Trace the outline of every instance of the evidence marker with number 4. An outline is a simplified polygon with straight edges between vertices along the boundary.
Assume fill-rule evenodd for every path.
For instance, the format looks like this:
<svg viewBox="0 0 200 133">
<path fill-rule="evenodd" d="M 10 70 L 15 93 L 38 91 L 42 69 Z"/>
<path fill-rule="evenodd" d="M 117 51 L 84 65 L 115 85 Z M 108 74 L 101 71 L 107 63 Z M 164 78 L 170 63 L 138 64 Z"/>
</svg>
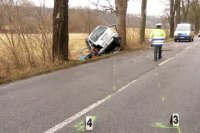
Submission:
<svg viewBox="0 0 200 133">
<path fill-rule="evenodd" d="M 179 114 L 177 113 L 173 113 L 171 116 L 170 123 L 171 123 L 173 127 L 178 127 L 179 125 Z"/>
<path fill-rule="evenodd" d="M 93 123 L 93 117 L 91 116 L 86 116 L 85 124 L 86 130 L 93 130 L 93 125 L 94 121 Z"/>
</svg>

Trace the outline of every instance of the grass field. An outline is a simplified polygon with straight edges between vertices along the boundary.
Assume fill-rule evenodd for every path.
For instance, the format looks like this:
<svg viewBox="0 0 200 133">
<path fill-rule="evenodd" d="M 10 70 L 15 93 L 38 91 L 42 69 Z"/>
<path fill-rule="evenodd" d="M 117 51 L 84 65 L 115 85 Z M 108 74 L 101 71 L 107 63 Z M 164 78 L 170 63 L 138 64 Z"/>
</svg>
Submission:
<svg viewBox="0 0 200 133">
<path fill-rule="evenodd" d="M 26 77 L 26 73 L 27 74 L 34 73 L 40 73 L 43 71 L 45 72 L 51 68 L 56 69 L 55 66 L 58 67 L 59 63 L 58 64 L 52 63 L 51 51 L 52 43 L 52 34 L 42 35 L 38 34 L 28 35 L 14 35 L 12 36 L 8 34 L 7 35 L 3 34 L 0 34 L 0 82 L 9 79 L 20 79 L 15 77 L 20 77 L 20 75 L 25 75 L 21 77 Z M 85 41 L 86 37 L 87 39 L 88 34 L 84 33 L 74 33 L 76 34 L 71 33 L 70 35 L 69 33 L 69 56 L 70 60 L 78 60 L 81 55 L 80 53 L 80 49 L 82 49 L 86 48 Z M 130 49 L 137 49 L 142 48 L 147 45 L 143 44 L 143 45 L 138 43 L 139 41 L 139 30 L 137 29 L 128 29 L 127 32 L 127 44 Z M 147 29 L 146 32 L 147 39 L 151 31 L 151 29 Z M 87 54 L 89 51 L 86 50 L 84 54 Z M 69 63 L 71 67 L 73 63 Z M 30 74 L 33 75 L 35 74 Z"/>
<path fill-rule="evenodd" d="M 72 33 L 70 34 L 69 35 L 69 58 L 73 60 L 78 60 L 80 56 L 81 55 L 79 50 L 85 48 L 86 48 L 85 41 L 85 40 L 88 35 L 89 34 L 83 33 Z M 139 30 L 137 29 L 130 29 L 130 27 L 127 31 L 127 43 L 130 48 L 134 49 L 139 47 L 140 45 L 138 44 L 139 34 Z M 33 50 L 34 48 L 34 52 L 40 54 L 40 48 L 42 46 L 39 46 L 42 42 L 40 38 L 39 40 L 40 37 L 37 37 L 40 35 L 34 35 L 33 39 L 29 39 L 28 45 L 32 48 L 30 49 Z M 6 41 L 8 42 L 5 35 L 4 34 L 0 34 L 0 39 L 1 37 L 0 44 L 0 58 L 1 58 L 5 57 L 6 53 L 4 49 L 8 46 L 12 47 L 11 44 L 7 44 L 7 46 L 3 45 L 2 42 L 2 41 L 6 42 Z M 146 32 L 146 33 L 148 37 L 151 30 L 151 29 L 147 29 Z M 48 38 L 49 42 L 51 42 L 50 37 Z M 37 46 L 36 46 L 36 42 L 38 42 Z M 48 45 L 51 46 L 51 45 L 52 44 Z M 34 46 L 33 44 L 34 42 Z"/>
<path fill-rule="evenodd" d="M 85 41 L 86 37 L 87 39 L 88 34 L 82 34 L 84 33 L 80 34 L 76 33 L 77 34 L 70 34 L 69 37 L 69 51 L 70 55 L 69 53 L 69 58 L 73 60 L 78 60 L 81 55 L 80 53 L 80 49 L 82 49 L 86 48 Z M 85 53 L 86 55 L 88 51 L 85 51 Z"/>
<path fill-rule="evenodd" d="M 79 59 L 80 55 L 81 55 L 79 51 L 81 49 L 86 48 L 85 41 L 85 40 L 88 35 L 89 34 L 70 34 L 69 37 L 69 44 L 70 58 L 74 60 L 75 60 Z M 137 49 L 142 47 L 144 46 L 138 43 L 139 41 L 139 29 L 133 29 L 129 28 L 128 30 L 127 28 L 127 44 L 129 48 L 133 49 Z M 151 33 L 152 29 L 147 29 L 146 32 L 146 37 L 147 39 L 150 33 Z"/>
</svg>

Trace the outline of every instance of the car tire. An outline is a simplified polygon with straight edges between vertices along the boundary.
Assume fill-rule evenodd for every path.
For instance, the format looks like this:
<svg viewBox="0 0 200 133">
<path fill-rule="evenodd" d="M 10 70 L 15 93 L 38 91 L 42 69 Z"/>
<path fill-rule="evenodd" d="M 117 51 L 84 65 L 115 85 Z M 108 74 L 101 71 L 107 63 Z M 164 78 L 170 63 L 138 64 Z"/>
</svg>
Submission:
<svg viewBox="0 0 200 133">
<path fill-rule="evenodd" d="M 193 41 L 191 40 L 193 39 L 189 38 L 189 42 Z"/>
<path fill-rule="evenodd" d="M 174 42 L 177 42 L 177 39 L 174 39 Z"/>
<path fill-rule="evenodd" d="M 117 37 L 119 38 L 114 38 L 114 40 L 117 46 L 120 46 L 121 42 L 121 38 Z"/>
</svg>

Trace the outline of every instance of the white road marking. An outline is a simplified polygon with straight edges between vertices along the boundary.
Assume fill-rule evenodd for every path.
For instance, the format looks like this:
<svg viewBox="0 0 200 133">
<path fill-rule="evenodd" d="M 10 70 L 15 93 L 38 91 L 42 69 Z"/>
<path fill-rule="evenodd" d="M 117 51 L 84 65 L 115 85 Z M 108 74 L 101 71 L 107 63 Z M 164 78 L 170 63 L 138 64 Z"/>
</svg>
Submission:
<svg viewBox="0 0 200 133">
<path fill-rule="evenodd" d="M 155 76 L 158 76 L 158 73 L 156 73 Z"/>
<path fill-rule="evenodd" d="M 172 57 L 168 59 L 159 64 L 159 66 L 162 66 L 163 65 L 174 58 L 175 57 Z"/>
<path fill-rule="evenodd" d="M 158 85 L 159 89 L 161 86 L 160 82 Z"/>
<path fill-rule="evenodd" d="M 192 47 L 188 47 L 183 50 L 185 51 L 191 48 Z"/>
<path fill-rule="evenodd" d="M 103 103 L 109 100 L 114 96 L 125 89 L 129 86 L 137 81 L 138 80 L 133 80 L 133 81 L 129 83 L 125 86 L 120 89 L 114 93 L 97 102 L 84 109 L 73 116 L 72 116 L 69 118 L 60 123 L 53 127 L 45 131 L 44 133 L 53 133 L 66 126 L 72 122 L 79 118 L 90 111 L 97 107 Z M 168 59 L 159 64 L 159 66 L 162 66 L 163 65 L 174 58 L 175 57 L 172 57 Z M 116 74 L 115 71 L 116 71 L 115 68 L 116 70 L 115 66 L 116 68 L 115 64 L 115 60 L 114 62 L 114 73 L 112 74 Z M 184 49 L 184 51 L 189 49 L 192 47 L 188 47 Z M 177 53 L 176 56 L 178 55 Z M 136 61 L 135 59 L 134 62 Z M 159 86 L 160 88 L 160 83 Z M 157 77 L 157 74 L 156 75 Z"/>
<path fill-rule="evenodd" d="M 109 100 L 114 96 L 125 89 L 129 86 L 137 81 L 138 80 L 133 80 L 133 81 L 129 83 L 125 86 L 121 88 L 121 89 L 110 95 L 99 101 L 95 103 L 94 103 L 88 107 L 79 112 L 73 116 L 72 116 L 69 118 L 60 123 L 53 127 L 45 131 L 44 133 L 53 133 L 64 127 L 74 121 L 90 111 L 97 107 L 103 103 Z"/>
<path fill-rule="evenodd" d="M 180 54 L 178 53 L 174 56 L 178 56 Z"/>
<path fill-rule="evenodd" d="M 165 100 L 165 97 L 162 97 L 162 102 L 166 101 Z"/>
<path fill-rule="evenodd" d="M 116 58 L 114 57 L 113 70 L 113 75 L 117 74 L 116 73 Z"/>
</svg>

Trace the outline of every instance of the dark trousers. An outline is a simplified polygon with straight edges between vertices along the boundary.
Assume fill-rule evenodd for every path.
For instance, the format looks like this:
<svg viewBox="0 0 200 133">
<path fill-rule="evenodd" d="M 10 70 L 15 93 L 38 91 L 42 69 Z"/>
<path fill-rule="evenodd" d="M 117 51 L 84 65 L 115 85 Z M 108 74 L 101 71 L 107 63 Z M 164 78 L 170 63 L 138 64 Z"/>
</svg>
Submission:
<svg viewBox="0 0 200 133">
<path fill-rule="evenodd" d="M 156 60 L 162 58 L 162 45 L 154 45 L 154 60 Z"/>
</svg>

